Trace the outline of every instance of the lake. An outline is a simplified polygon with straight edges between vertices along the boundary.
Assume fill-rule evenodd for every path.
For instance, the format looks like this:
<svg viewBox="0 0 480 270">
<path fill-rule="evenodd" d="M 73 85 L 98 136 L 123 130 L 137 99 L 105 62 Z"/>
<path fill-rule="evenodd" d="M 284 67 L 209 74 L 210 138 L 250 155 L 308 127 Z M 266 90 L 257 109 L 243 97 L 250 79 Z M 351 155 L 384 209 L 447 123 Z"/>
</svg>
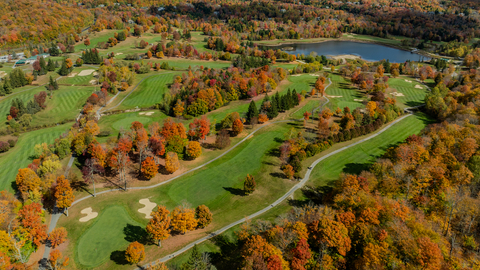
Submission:
<svg viewBox="0 0 480 270">
<path fill-rule="evenodd" d="M 430 58 L 411 52 L 385 46 L 376 44 L 345 41 L 325 41 L 327 42 L 315 43 L 305 43 L 287 44 L 274 47 L 275 49 L 289 47 L 293 47 L 295 50 L 286 51 L 287 53 L 296 55 L 301 54 L 308 56 L 311 52 L 315 52 L 319 55 L 332 56 L 345 54 L 349 54 L 359 56 L 364 60 L 371 61 L 379 61 L 383 59 L 388 60 L 391 62 L 400 63 L 408 60 L 412 61 L 427 60 Z"/>
</svg>

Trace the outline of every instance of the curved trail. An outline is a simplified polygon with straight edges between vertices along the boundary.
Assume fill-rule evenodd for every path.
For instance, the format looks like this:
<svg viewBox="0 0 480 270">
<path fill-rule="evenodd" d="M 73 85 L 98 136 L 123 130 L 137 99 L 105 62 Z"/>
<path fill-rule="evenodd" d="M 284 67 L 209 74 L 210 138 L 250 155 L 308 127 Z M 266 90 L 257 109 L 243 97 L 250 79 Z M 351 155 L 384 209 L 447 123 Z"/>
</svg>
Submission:
<svg viewBox="0 0 480 270">
<path fill-rule="evenodd" d="M 412 115 L 413 114 L 407 114 L 395 120 L 382 129 L 376 133 L 370 136 L 352 144 L 341 148 L 330 153 L 314 161 L 310 167 L 308 167 L 305 177 L 285 194 L 269 206 L 257 212 L 237 221 L 230 224 L 204 237 L 189 244 L 183 248 L 175 252 L 165 256 L 151 263 L 154 265 L 158 263 L 165 262 L 177 256 L 191 248 L 195 245 L 199 244 L 216 236 L 235 226 L 252 219 L 264 213 L 273 208 L 282 202 L 287 198 L 292 195 L 295 191 L 299 189 L 308 181 L 312 171 L 320 162 L 345 150 L 355 146 L 369 140 L 374 138 L 384 132 L 392 126 L 402 120 Z M 148 264 L 143 266 L 146 267 L 151 264 Z"/>
</svg>

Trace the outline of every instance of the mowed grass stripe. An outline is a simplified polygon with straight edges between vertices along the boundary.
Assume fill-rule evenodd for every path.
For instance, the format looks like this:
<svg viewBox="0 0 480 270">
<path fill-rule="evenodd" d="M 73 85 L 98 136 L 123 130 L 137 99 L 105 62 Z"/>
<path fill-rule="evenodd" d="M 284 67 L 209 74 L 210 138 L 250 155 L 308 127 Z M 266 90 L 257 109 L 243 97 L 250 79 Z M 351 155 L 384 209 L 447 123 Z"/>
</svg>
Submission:
<svg viewBox="0 0 480 270">
<path fill-rule="evenodd" d="M 34 153 L 34 146 L 44 142 L 48 144 L 53 143 L 56 138 L 63 133 L 66 132 L 71 124 L 67 124 L 59 126 L 30 132 L 21 135 L 15 147 L 0 156 L 0 179 L 0 189 L 5 190 L 13 191 L 12 184 L 15 180 L 16 174 L 18 173 L 18 169 L 26 167 L 32 161 L 31 157 Z"/>
<path fill-rule="evenodd" d="M 418 134 L 426 125 L 430 123 L 429 119 L 422 114 L 408 117 L 397 123 L 381 134 L 372 139 L 343 151 L 333 156 L 326 159 L 318 164 L 313 171 L 309 183 L 315 186 L 328 184 L 333 181 L 337 180 L 341 173 L 359 173 L 363 170 L 367 170 L 369 166 L 385 153 L 388 148 L 397 144 L 403 141 L 409 136 L 413 134 Z"/>
<path fill-rule="evenodd" d="M 168 85 L 172 83 L 174 76 L 181 75 L 183 72 L 171 72 L 169 73 L 159 74 L 148 78 L 143 81 L 126 100 L 122 103 L 121 108 L 142 107 L 146 107 L 154 105 L 162 101 L 164 93 L 168 92 Z"/>
</svg>

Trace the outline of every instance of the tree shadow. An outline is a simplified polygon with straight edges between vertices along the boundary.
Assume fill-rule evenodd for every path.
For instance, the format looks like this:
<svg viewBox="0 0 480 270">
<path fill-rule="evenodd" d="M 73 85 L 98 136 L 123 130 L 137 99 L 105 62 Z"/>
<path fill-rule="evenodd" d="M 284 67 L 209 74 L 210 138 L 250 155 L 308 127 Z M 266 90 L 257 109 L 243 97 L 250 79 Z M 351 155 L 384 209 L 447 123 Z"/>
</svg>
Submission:
<svg viewBox="0 0 480 270">
<path fill-rule="evenodd" d="M 242 264 L 241 249 L 240 251 L 241 246 L 236 241 L 225 235 L 219 235 L 211 239 L 214 244 L 220 248 L 220 252 L 211 252 L 209 253 L 212 263 L 217 269 L 222 270 L 240 269 L 242 267 L 241 262 Z"/>
<path fill-rule="evenodd" d="M 113 251 L 110 256 L 110 260 L 114 261 L 117 265 L 125 265 L 129 264 L 125 257 L 125 251 L 117 250 L 118 251 Z"/>
<path fill-rule="evenodd" d="M 277 172 L 273 172 L 269 174 L 273 177 L 275 177 L 283 179 L 285 178 L 285 175 L 283 173 Z"/>
<path fill-rule="evenodd" d="M 233 195 L 240 196 L 244 196 L 246 195 L 243 189 L 228 187 L 224 187 L 222 188 L 229 192 Z"/>
<path fill-rule="evenodd" d="M 131 224 L 126 224 L 128 225 L 124 228 L 125 240 L 129 242 L 133 242 L 137 241 L 138 242 L 145 245 L 145 244 L 149 243 L 149 239 L 148 234 L 146 230 L 140 226 L 136 226 Z"/>
<path fill-rule="evenodd" d="M 215 150 L 218 148 L 216 146 L 215 143 L 201 143 L 201 146 L 206 149 Z"/>
<path fill-rule="evenodd" d="M 277 148 L 273 148 L 267 151 L 267 155 L 273 157 L 280 157 L 280 150 Z"/>
<path fill-rule="evenodd" d="M 278 143 L 283 143 L 285 140 L 281 138 L 277 137 L 276 138 L 275 136 L 274 141 Z"/>
<path fill-rule="evenodd" d="M 359 174 L 363 171 L 368 170 L 371 164 L 369 163 L 347 163 L 344 168 L 343 171 L 344 173 L 351 174 Z"/>
</svg>

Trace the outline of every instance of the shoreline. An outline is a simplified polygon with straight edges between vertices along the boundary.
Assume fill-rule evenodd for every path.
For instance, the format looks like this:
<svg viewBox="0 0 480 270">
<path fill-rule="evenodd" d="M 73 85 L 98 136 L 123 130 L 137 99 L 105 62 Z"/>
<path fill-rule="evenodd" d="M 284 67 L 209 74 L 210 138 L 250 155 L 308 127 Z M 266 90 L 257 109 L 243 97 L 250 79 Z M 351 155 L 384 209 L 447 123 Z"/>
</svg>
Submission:
<svg viewBox="0 0 480 270">
<path fill-rule="evenodd" d="M 281 42 L 277 44 L 264 44 L 260 43 L 261 41 L 254 44 L 270 47 L 282 46 L 286 45 L 305 44 L 311 44 L 322 43 L 332 41 L 343 41 L 363 43 L 380 45 L 401 50 L 409 52 L 411 52 L 411 50 L 404 47 L 400 45 L 395 45 L 378 41 L 362 40 L 351 38 L 324 38 L 324 40 L 317 40 L 302 42 L 289 41 Z M 435 58 L 439 58 L 441 56 L 433 55 L 429 55 L 431 54 L 422 50 L 418 50 L 418 51 L 414 53 L 422 56 L 431 58 L 431 59 Z"/>
</svg>

